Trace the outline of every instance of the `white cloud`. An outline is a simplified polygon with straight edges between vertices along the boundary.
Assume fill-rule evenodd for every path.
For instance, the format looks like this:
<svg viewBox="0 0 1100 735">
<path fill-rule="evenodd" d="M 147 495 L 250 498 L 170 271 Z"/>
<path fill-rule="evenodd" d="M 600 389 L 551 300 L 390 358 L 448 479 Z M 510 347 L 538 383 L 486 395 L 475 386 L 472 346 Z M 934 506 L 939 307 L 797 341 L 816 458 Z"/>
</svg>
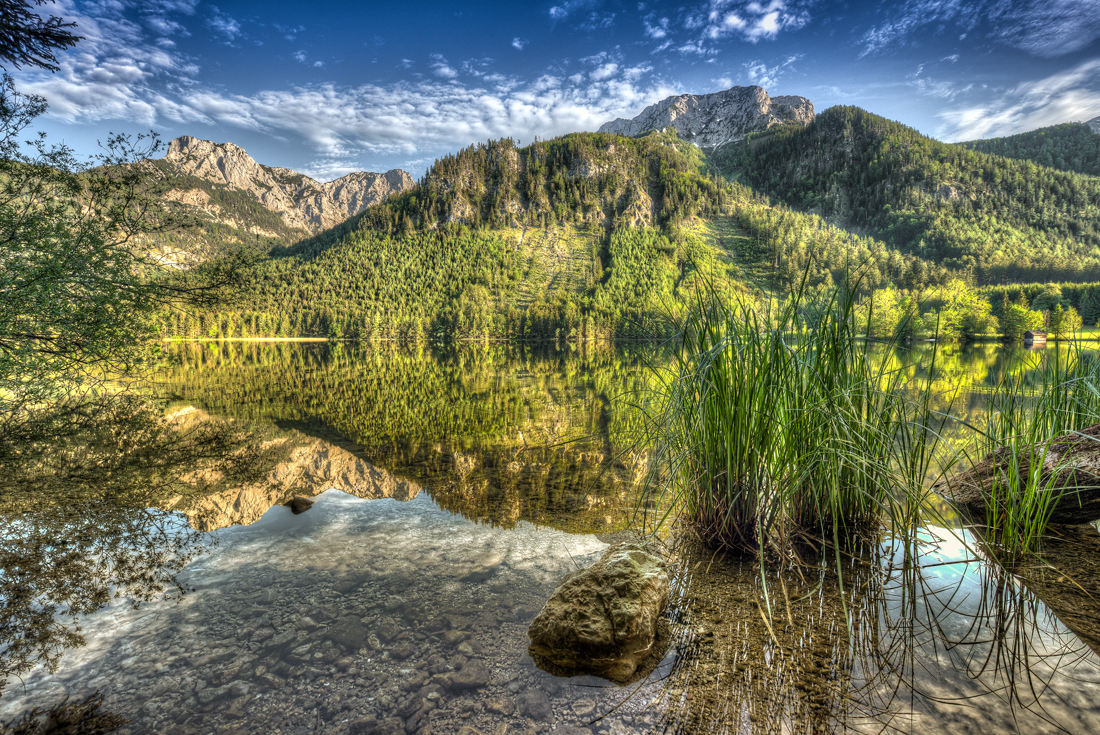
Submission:
<svg viewBox="0 0 1100 735">
<path fill-rule="evenodd" d="M 307 59 L 307 56 L 304 50 L 300 50 L 293 53 L 292 56 L 295 60 L 301 63 L 305 63 Z"/>
<path fill-rule="evenodd" d="M 284 39 L 288 41 L 294 41 L 299 33 L 305 31 L 305 27 L 301 25 L 295 26 L 283 26 L 279 24 L 274 24 L 274 28 L 279 32 L 283 34 Z"/>
<path fill-rule="evenodd" d="M 998 98 L 986 103 L 957 108 L 939 114 L 944 123 L 937 132 L 940 137 L 949 141 L 968 140 L 1014 134 L 1064 122 L 1089 120 L 1100 113 L 1100 60 L 1092 60 L 1037 81 L 1021 83 Z"/>
<path fill-rule="evenodd" d="M 602 81 L 610 78 L 616 75 L 619 68 L 617 63 L 607 63 L 590 72 L 590 78 L 595 81 Z"/>
<path fill-rule="evenodd" d="M 457 77 L 458 73 L 455 69 L 451 67 L 443 56 L 439 54 L 433 54 L 431 57 L 432 61 L 431 66 L 435 75 L 445 79 L 453 79 Z"/>
<path fill-rule="evenodd" d="M 643 19 L 646 35 L 651 38 L 657 40 L 665 38 L 668 34 L 670 20 L 666 17 L 657 18 L 655 14 L 650 14 Z"/>
<path fill-rule="evenodd" d="M 125 119 L 150 125 L 161 117 L 177 121 L 202 119 L 200 114 L 171 99 L 172 89 L 154 89 L 154 81 L 163 79 L 170 88 L 185 83 L 199 71 L 193 63 L 172 52 L 175 44 L 171 39 L 163 38 L 148 42 L 142 25 L 149 25 L 150 14 L 159 16 L 172 11 L 188 15 L 194 12 L 194 2 L 151 2 L 129 5 L 119 2 L 98 6 L 99 15 L 91 16 L 67 2 L 62 3 L 61 14 L 68 20 L 75 21 L 84 40 L 72 51 L 59 55 L 59 70 L 56 74 L 30 69 L 15 74 L 22 90 L 44 96 L 50 105 L 49 115 L 67 121 L 109 119 Z M 137 9 L 145 13 L 140 23 L 127 19 L 125 13 Z"/>
<path fill-rule="evenodd" d="M 887 21 L 867 31 L 860 40 L 863 49 L 860 57 L 886 51 L 913 38 L 922 38 L 931 33 L 958 33 L 960 41 L 966 39 L 984 20 L 991 28 L 989 38 L 1042 57 L 1051 58 L 1083 49 L 1100 37 L 1100 3 L 1095 0 L 907 0 Z"/>
<path fill-rule="evenodd" d="M 227 41 L 232 41 L 241 35 L 241 29 L 239 23 L 234 19 L 223 13 L 216 6 L 212 6 L 212 13 L 206 20 L 207 25 L 216 32 L 226 37 Z"/>
<path fill-rule="evenodd" d="M 512 42 L 512 46 L 518 50 L 522 50 L 529 42 L 528 40 L 520 37 L 515 37 Z"/>
<path fill-rule="evenodd" d="M 699 32 L 701 42 L 712 42 L 731 37 L 739 37 L 752 43 L 776 38 L 781 31 L 794 31 L 804 26 L 811 20 L 808 10 L 796 1 L 772 0 L 765 5 L 755 0 L 747 3 L 731 0 L 711 0 L 705 8 L 688 16 L 685 22 L 685 27 Z M 692 47 L 684 52 L 697 53 Z"/>
<path fill-rule="evenodd" d="M 549 14 L 553 20 L 562 20 L 578 10 L 582 10 L 588 7 L 592 4 L 593 0 L 568 0 L 558 6 L 550 7 Z"/>
<path fill-rule="evenodd" d="M 751 84 L 760 86 L 766 89 L 774 88 L 785 73 L 793 68 L 793 64 L 803 57 L 802 53 L 789 56 L 783 61 L 770 67 L 760 60 L 749 61 L 742 64 L 744 71 L 743 75 Z M 732 81 L 724 87 L 733 86 Z"/>
<path fill-rule="evenodd" d="M 184 26 L 178 22 L 161 15 L 149 15 L 144 18 L 147 25 L 155 32 L 163 36 L 178 35 L 186 37 L 191 35 Z"/>
<path fill-rule="evenodd" d="M 577 24 L 576 28 L 582 32 L 591 33 L 612 27 L 614 24 L 615 13 L 600 14 L 596 12 L 592 12 L 587 15 L 584 20 Z"/>
<path fill-rule="evenodd" d="M 578 84 L 568 79 L 546 76 L 505 93 L 454 83 L 427 81 L 415 84 L 367 85 L 352 88 L 325 85 L 266 91 L 249 96 L 227 95 L 211 90 L 182 95 L 188 108 L 216 122 L 281 135 L 294 135 L 306 140 L 312 149 L 326 156 L 344 155 L 349 151 L 361 151 L 376 155 L 413 154 L 425 149 L 454 148 L 490 138 L 521 135 L 525 140 L 535 135 L 546 137 L 579 130 L 591 130 L 628 110 L 639 109 L 680 90 L 658 83 L 643 88 L 624 80 L 610 78 Z"/>
<path fill-rule="evenodd" d="M 938 81 L 922 75 L 927 65 L 923 63 L 918 65 L 916 71 L 911 75 L 907 75 L 910 80 L 907 84 L 926 96 L 941 99 L 954 100 L 958 95 L 971 91 L 974 87 L 973 83 L 963 86 L 956 82 L 950 81 Z M 942 58 L 938 63 L 954 63 L 958 58 L 958 54 Z"/>
<path fill-rule="evenodd" d="M 955 82 L 949 81 L 936 81 L 929 78 L 918 78 L 908 84 L 926 96 L 942 99 L 953 100 L 960 94 L 966 93 L 972 90 L 975 85 L 969 84 L 962 86 Z"/>
<path fill-rule="evenodd" d="M 229 93 L 221 84 L 201 82 L 193 62 L 170 47 L 162 48 L 145 20 L 127 21 L 142 5 L 102 5 L 95 18 L 65 6 L 65 15 L 77 21 L 86 40 L 63 56 L 56 75 L 27 69 L 16 76 L 21 89 L 47 97 L 51 116 L 69 122 L 90 123 L 119 120 L 157 127 L 169 122 L 184 129 L 197 123 L 218 128 L 227 139 L 245 129 L 298 145 L 309 162 L 306 172 L 326 178 L 369 167 L 370 159 L 385 156 L 391 161 L 425 162 L 444 152 L 492 137 L 549 137 L 579 130 L 593 130 L 608 120 L 633 113 L 682 89 L 653 77 L 651 64 L 626 64 L 618 50 L 583 59 L 583 74 L 576 68 L 558 70 L 530 81 L 492 71 L 489 60 L 463 62 L 461 76 L 441 54 L 430 57 L 429 68 L 434 74 L 397 83 L 350 86 L 327 84 L 262 89 L 244 94 Z M 300 63 L 317 63 L 300 50 Z M 403 58 L 399 63 L 410 68 L 414 62 Z"/>
</svg>

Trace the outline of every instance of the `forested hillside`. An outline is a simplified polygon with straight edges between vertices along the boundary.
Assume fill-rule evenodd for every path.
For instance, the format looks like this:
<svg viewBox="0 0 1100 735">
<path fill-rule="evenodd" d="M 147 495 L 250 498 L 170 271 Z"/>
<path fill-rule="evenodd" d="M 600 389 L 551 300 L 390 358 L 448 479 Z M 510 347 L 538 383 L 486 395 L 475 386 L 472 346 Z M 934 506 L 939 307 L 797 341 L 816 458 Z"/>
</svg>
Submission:
<svg viewBox="0 0 1100 735">
<path fill-rule="evenodd" d="M 418 187 L 375 206 L 338 227 L 273 256 L 258 267 L 253 284 L 234 309 L 215 313 L 166 315 L 161 328 L 167 336 L 303 336 L 414 339 L 450 337 L 547 338 L 645 337 L 661 333 L 704 284 L 732 290 L 775 289 L 810 274 L 811 285 L 835 283 L 849 269 L 860 270 L 868 287 L 895 282 L 914 289 L 943 281 L 947 272 L 923 259 L 888 249 L 883 243 L 830 226 L 818 217 L 775 206 L 745 186 L 718 178 L 698 149 L 670 134 L 656 132 L 634 139 L 607 134 L 577 134 L 520 148 L 507 139 L 474 146 L 438 161 Z"/>
<path fill-rule="evenodd" d="M 1100 137 L 1086 123 L 1065 123 L 1011 136 L 965 142 L 958 144 L 972 150 L 1022 160 L 1031 161 L 1042 166 L 1094 176 L 1100 176 Z"/>
<path fill-rule="evenodd" d="M 773 128 L 717 150 L 712 158 L 719 169 L 758 190 L 802 210 L 819 213 L 830 222 L 868 234 L 890 246 L 961 272 L 971 272 L 979 282 L 1026 281 L 1100 281 L 1100 179 L 940 143 L 900 124 L 852 107 L 834 107 L 821 114 L 811 125 Z"/>
</svg>

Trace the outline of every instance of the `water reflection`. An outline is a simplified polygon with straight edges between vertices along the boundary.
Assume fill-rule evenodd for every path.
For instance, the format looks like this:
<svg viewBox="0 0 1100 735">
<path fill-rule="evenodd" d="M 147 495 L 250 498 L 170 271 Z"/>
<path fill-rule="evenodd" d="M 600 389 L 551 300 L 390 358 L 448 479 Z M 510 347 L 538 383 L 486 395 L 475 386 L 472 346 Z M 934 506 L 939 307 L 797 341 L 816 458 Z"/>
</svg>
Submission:
<svg viewBox="0 0 1100 735">
<path fill-rule="evenodd" d="M 27 688 L 11 686 L 0 706 L 5 718 L 29 705 L 104 691 L 108 708 L 130 719 L 136 732 L 431 732 L 557 730 L 620 735 L 639 732 L 1039 732 L 1100 730 L 1100 658 L 1081 640 L 1097 643 L 1092 574 L 1096 532 L 1050 545 L 1049 565 L 1018 571 L 1029 585 L 976 558 L 945 529 L 926 529 L 833 561 L 804 556 L 764 565 L 682 544 L 675 547 L 677 597 L 670 611 L 673 652 L 649 679 L 623 689 L 586 676 L 562 681 L 538 670 L 527 656 L 526 628 L 562 574 L 595 558 L 606 546 L 599 540 L 627 522 L 644 456 L 630 454 L 640 423 L 637 406 L 621 398 L 645 388 L 647 353 L 636 350 L 535 351 L 514 347 L 481 347 L 440 354 L 365 346 L 181 345 L 158 388 L 175 402 L 171 415 L 56 448 L 4 481 L 3 596 L 5 674 L 22 673 Z M 1029 370 L 1027 361 L 982 346 L 936 361 L 942 393 L 994 380 L 999 370 Z M 317 498 L 316 507 L 298 517 L 280 505 L 296 494 Z M 976 417 L 984 410 L 982 391 L 970 391 L 954 404 Z M 898 369 L 925 370 L 910 355 L 896 353 Z M 60 660 L 62 647 L 87 643 Z"/>
<path fill-rule="evenodd" d="M 192 421 L 188 414 L 167 417 L 143 404 L 121 402 L 96 431 L 58 441 L 25 446 L 21 461 L 4 463 L 0 476 L 0 515 L 4 531 L 0 538 L 0 692 L 7 682 L 38 664 L 55 669 L 65 650 L 85 643 L 78 620 L 120 597 L 135 605 L 162 596 L 179 596 L 185 592 L 175 575 L 208 546 L 209 538 L 191 528 L 183 515 L 166 510 L 210 489 L 204 483 L 182 481 L 188 472 L 206 473 L 227 482 L 246 482 L 273 460 L 252 431 L 224 421 Z"/>
<path fill-rule="evenodd" d="M 605 532 L 625 526 L 633 510 L 632 483 L 642 470 L 642 456 L 629 450 L 637 444 L 642 421 L 632 396 L 644 393 L 648 376 L 645 367 L 653 351 L 595 346 L 583 349 L 541 350 L 512 345 L 469 348 L 438 353 L 367 345 L 345 346 L 336 351 L 328 345 L 236 344 L 214 348 L 189 344 L 173 346 L 174 364 L 163 372 L 160 388 L 168 398 L 203 406 L 210 412 L 316 436 L 424 488 L 439 506 L 474 520 L 509 527 L 523 520 L 578 532 Z"/>
<path fill-rule="evenodd" d="M 848 560 L 838 574 L 834 563 L 806 566 L 804 562 L 762 569 L 754 561 L 724 559 L 695 546 L 684 549 L 679 605 L 682 657 L 667 682 L 671 703 L 664 725 L 670 732 L 831 732 L 840 730 L 923 732 L 1088 732 L 1100 727 L 1100 662 L 1087 645 L 1065 628 L 1048 607 L 1015 578 L 977 559 L 967 560 L 966 550 L 950 533 L 922 530 L 920 543 L 899 542 Z M 847 595 L 838 594 L 842 580 Z"/>
</svg>

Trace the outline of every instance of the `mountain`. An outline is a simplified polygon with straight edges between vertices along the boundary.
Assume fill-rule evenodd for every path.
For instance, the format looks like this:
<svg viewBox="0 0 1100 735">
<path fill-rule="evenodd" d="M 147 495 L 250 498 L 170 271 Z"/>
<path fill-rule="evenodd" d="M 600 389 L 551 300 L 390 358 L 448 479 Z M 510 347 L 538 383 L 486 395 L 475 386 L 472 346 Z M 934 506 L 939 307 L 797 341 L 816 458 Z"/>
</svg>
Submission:
<svg viewBox="0 0 1100 735">
<path fill-rule="evenodd" d="M 874 237 L 892 247 L 960 271 L 971 271 L 982 280 L 996 282 L 1006 279 L 1080 281 L 1100 279 L 1100 179 L 1067 172 L 938 142 L 908 127 L 853 107 L 832 107 L 807 126 L 778 126 L 715 150 L 712 160 L 723 172 L 791 206 L 822 215 L 833 224 Z"/>
<path fill-rule="evenodd" d="M 416 183 L 404 170 L 392 170 L 385 173 L 355 172 L 330 182 L 322 183 L 290 169 L 266 166 L 257 162 L 243 149 L 232 143 L 219 144 L 184 135 L 170 142 L 166 157 L 151 162 L 165 180 L 166 198 L 178 213 L 191 218 L 197 226 L 158 234 L 156 238 L 166 251 L 180 250 L 190 253 L 216 253 L 227 244 L 246 243 L 264 252 L 275 246 L 286 246 L 333 227 L 391 195 L 409 190 Z"/>
<path fill-rule="evenodd" d="M 959 143 L 968 149 L 1020 160 L 1028 160 L 1044 166 L 1100 177 L 1100 116 L 1086 123 L 1065 123 L 1011 136 Z"/>
<path fill-rule="evenodd" d="M 809 99 L 798 96 L 771 97 L 760 86 L 736 87 L 707 95 L 682 95 L 670 97 L 646 108 L 637 116 L 629 120 L 620 118 L 603 124 L 598 131 L 602 133 L 613 133 L 633 137 L 649 131 L 673 127 L 682 139 L 693 143 L 704 149 L 713 149 L 731 142 L 740 140 L 750 133 L 764 130 L 774 125 L 791 124 L 807 125 L 815 118 L 814 105 Z"/>
<path fill-rule="evenodd" d="M 828 225 L 818 217 L 775 206 L 749 188 L 720 178 L 699 147 L 680 139 L 673 128 L 632 138 L 600 133 L 578 133 L 520 148 L 509 138 L 477 145 L 438 160 L 418 187 L 380 203 L 326 233 L 279 252 L 260 266 L 234 312 L 167 315 L 161 333 L 179 336 L 272 337 L 317 336 L 413 340 L 455 337 L 589 340 L 606 337 L 649 337 L 668 329 L 667 316 L 681 313 L 709 283 L 726 292 L 788 285 L 809 272 L 811 286 L 834 283 L 851 263 L 867 264 L 868 286 L 898 281 L 915 288 L 944 279 L 945 270 L 921 258 L 890 250 L 881 242 Z"/>
</svg>

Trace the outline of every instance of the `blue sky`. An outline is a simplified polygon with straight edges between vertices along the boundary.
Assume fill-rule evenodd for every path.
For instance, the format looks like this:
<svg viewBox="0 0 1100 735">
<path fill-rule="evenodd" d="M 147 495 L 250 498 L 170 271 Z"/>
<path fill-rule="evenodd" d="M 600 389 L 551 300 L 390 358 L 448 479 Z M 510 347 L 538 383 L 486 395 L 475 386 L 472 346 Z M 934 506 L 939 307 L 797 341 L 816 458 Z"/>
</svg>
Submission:
<svg viewBox="0 0 1100 735">
<path fill-rule="evenodd" d="M 184 134 L 239 144 L 262 163 L 293 168 L 325 181 L 355 170 L 403 168 L 419 177 L 436 157 L 485 139 L 509 136 L 522 141 L 596 128 L 605 120 L 636 115 L 645 106 L 675 93 L 709 93 L 735 85 L 759 84 L 773 94 L 798 94 L 810 98 L 819 112 L 835 104 L 855 104 L 948 141 L 1003 135 L 1100 115 L 1100 0 L 916 0 L 836 3 L 795 0 L 711 0 L 677 3 L 600 0 L 556 0 L 538 3 L 384 2 L 268 2 L 183 0 L 63 0 L 41 9 L 76 21 L 85 40 L 61 56 L 61 72 L 14 72 L 19 88 L 44 95 L 52 108 L 41 126 L 52 138 L 89 154 L 108 132 L 158 131 L 165 140 Z"/>
</svg>

